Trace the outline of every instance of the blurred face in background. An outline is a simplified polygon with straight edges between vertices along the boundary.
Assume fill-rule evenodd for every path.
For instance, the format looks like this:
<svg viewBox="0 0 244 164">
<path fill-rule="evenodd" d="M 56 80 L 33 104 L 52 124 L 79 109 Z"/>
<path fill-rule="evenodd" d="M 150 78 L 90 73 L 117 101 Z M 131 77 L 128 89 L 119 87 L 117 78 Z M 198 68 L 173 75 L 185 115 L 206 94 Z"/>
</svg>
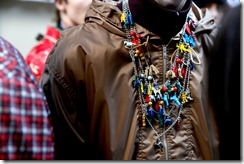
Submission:
<svg viewBox="0 0 244 164">
<path fill-rule="evenodd" d="M 155 0 L 155 2 L 157 2 L 160 6 L 165 7 L 171 9 L 180 11 L 183 7 L 185 3 L 187 0 Z"/>
<path fill-rule="evenodd" d="M 81 24 L 84 22 L 85 15 L 92 1 L 93 0 L 56 0 L 55 2 L 55 6 L 59 12 L 61 20 L 63 24 L 63 26 L 68 27 Z"/>
</svg>

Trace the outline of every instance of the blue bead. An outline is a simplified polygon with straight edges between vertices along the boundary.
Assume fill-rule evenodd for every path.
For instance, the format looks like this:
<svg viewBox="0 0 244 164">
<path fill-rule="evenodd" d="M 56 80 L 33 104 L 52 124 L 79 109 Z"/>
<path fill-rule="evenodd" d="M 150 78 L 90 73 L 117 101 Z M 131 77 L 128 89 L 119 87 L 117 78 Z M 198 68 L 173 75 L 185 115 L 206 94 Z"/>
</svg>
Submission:
<svg viewBox="0 0 244 164">
<path fill-rule="evenodd" d="M 158 114 L 162 117 L 164 114 L 164 108 L 160 107 L 162 108 L 159 108 Z"/>
<path fill-rule="evenodd" d="M 190 62 L 190 66 L 191 65 L 190 69 L 193 70 L 194 68 L 194 64 L 191 60 Z"/>
<path fill-rule="evenodd" d="M 152 108 L 149 108 L 148 113 L 149 118 L 153 118 L 154 116 L 154 112 Z"/>
<path fill-rule="evenodd" d="M 130 26 L 133 26 L 134 22 L 133 21 L 132 15 L 130 14 L 128 14 L 129 22 Z"/>
<path fill-rule="evenodd" d="M 167 124 L 172 124 L 172 118 L 169 118 L 165 119 L 164 123 Z"/>
</svg>

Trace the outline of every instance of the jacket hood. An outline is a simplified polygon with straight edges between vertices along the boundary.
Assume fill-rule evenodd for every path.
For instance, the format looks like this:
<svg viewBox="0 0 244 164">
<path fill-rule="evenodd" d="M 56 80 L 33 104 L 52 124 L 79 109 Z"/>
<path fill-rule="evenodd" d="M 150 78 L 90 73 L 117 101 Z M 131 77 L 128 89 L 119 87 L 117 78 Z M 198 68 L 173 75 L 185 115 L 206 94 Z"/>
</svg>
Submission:
<svg viewBox="0 0 244 164">
<path fill-rule="evenodd" d="M 195 31 L 194 30 L 195 35 L 197 35 L 204 32 L 205 31 L 210 31 L 206 33 L 208 33 L 214 29 L 215 29 L 217 25 L 214 17 L 209 10 L 201 10 L 193 1 L 193 5 L 191 10 L 190 13 L 192 13 L 194 18 L 193 18 L 197 24 Z"/>
<path fill-rule="evenodd" d="M 120 16 L 122 13 L 122 11 L 117 7 L 108 3 L 100 2 L 102 1 L 96 1 L 96 0 L 92 2 L 92 3 L 86 14 L 85 21 L 86 22 L 92 22 L 96 23 L 100 25 L 109 31 L 115 34 L 126 37 L 125 33 L 122 27 L 120 20 Z"/>
</svg>

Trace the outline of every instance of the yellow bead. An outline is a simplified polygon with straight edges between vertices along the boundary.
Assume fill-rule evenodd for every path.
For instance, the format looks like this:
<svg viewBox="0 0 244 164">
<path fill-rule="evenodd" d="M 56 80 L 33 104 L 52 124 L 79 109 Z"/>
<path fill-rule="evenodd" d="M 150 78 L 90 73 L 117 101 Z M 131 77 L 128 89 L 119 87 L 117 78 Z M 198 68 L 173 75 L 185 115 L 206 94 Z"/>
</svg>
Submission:
<svg viewBox="0 0 244 164">
<path fill-rule="evenodd" d="M 142 94 L 144 91 L 143 83 L 142 82 L 140 83 L 141 89 Z"/>
<path fill-rule="evenodd" d="M 148 93 L 147 91 L 148 95 L 150 95 L 152 94 L 152 83 L 149 83 L 148 86 Z"/>
<path fill-rule="evenodd" d="M 142 117 L 142 126 L 146 126 L 145 118 L 145 114 L 143 114 Z"/>
<path fill-rule="evenodd" d="M 151 107 L 152 103 L 151 101 L 147 103 L 149 104 L 147 105 L 150 105 Z"/>
<path fill-rule="evenodd" d="M 126 21 L 126 13 L 122 13 L 121 17 L 120 18 L 120 19 L 122 23 Z"/>
<path fill-rule="evenodd" d="M 163 105 L 165 103 L 162 101 L 160 101 L 160 105 Z"/>
</svg>

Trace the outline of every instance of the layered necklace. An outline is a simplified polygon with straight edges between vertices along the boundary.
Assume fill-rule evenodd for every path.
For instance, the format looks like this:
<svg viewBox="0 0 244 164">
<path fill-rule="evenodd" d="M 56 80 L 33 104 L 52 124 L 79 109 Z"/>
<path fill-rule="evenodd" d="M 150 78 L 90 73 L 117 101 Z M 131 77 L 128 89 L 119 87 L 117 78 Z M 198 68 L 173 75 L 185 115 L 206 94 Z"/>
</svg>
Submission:
<svg viewBox="0 0 244 164">
<path fill-rule="evenodd" d="M 172 128 L 180 129 L 181 115 L 182 112 L 187 105 L 193 101 L 189 85 L 190 77 L 195 64 L 201 64 L 201 62 L 193 48 L 195 45 L 195 38 L 192 31 L 194 31 L 196 23 L 188 16 L 181 32 L 179 41 L 174 52 L 171 57 L 169 70 L 166 70 L 164 83 L 160 86 L 157 82 L 159 70 L 150 62 L 150 57 L 148 54 L 147 50 L 145 51 L 148 41 L 142 42 L 141 36 L 137 32 L 129 7 L 128 0 L 123 0 L 122 7 L 123 12 L 120 18 L 122 25 L 126 32 L 127 40 L 124 41 L 124 45 L 128 50 L 133 63 L 134 70 L 133 83 L 133 87 L 137 90 L 141 106 L 141 116 L 139 119 L 140 126 L 152 128 L 157 136 L 157 140 L 155 142 L 155 147 L 163 148 L 163 136 Z M 156 130 L 153 125 L 155 124 L 159 124 L 163 130 Z"/>
</svg>

